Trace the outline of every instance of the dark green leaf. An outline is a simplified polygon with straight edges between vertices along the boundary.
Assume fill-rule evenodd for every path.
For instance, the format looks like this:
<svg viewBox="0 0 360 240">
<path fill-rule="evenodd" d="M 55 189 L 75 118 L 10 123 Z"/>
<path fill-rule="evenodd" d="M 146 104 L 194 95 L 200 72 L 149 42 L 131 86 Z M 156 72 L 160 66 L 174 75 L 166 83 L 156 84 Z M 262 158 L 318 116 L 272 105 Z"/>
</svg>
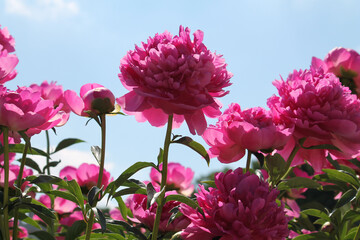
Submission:
<svg viewBox="0 0 360 240">
<path fill-rule="evenodd" d="M 37 221 L 34 220 L 25 214 L 20 212 L 19 213 L 19 219 L 24 222 L 36 228 L 41 229 L 41 228 Z"/>
<path fill-rule="evenodd" d="M 137 227 L 134 227 L 128 224 L 127 222 L 115 220 L 111 220 L 107 222 L 110 224 L 119 225 L 123 226 L 126 230 L 127 231 L 132 234 L 136 236 L 138 240 L 147 240 L 147 239 L 143 234 Z"/>
<path fill-rule="evenodd" d="M 262 153 L 256 152 L 251 152 L 251 154 L 253 154 L 258 160 L 260 164 L 260 167 L 263 167 L 264 163 L 264 155 Z"/>
<path fill-rule="evenodd" d="M 105 234 L 99 233 L 92 233 L 91 236 L 91 240 L 101 240 L 105 239 L 116 240 L 131 240 L 127 238 L 126 238 L 119 234 L 115 233 L 103 233 Z M 79 239 L 85 239 L 85 235 L 78 238 Z"/>
<path fill-rule="evenodd" d="M 32 176 L 25 178 L 25 181 L 29 181 L 34 184 L 46 183 L 50 184 L 54 184 L 59 186 L 62 188 L 68 189 L 68 184 L 62 179 L 58 177 L 49 175 L 45 175 L 39 174 L 41 175 L 33 176 Z"/>
<path fill-rule="evenodd" d="M 269 174 L 271 179 L 274 180 L 278 179 L 279 177 L 283 176 L 286 170 L 286 163 L 282 156 L 279 154 L 277 153 L 273 155 L 267 155 L 265 159 L 265 166 L 268 171 Z"/>
<path fill-rule="evenodd" d="M 177 143 L 182 144 L 186 146 L 187 146 L 192 149 L 203 157 L 204 157 L 208 165 L 210 164 L 210 158 L 205 148 L 199 143 L 193 140 L 192 138 L 188 137 L 181 137 L 180 139 L 170 142 L 173 143 Z"/>
<path fill-rule="evenodd" d="M 82 232 L 84 232 L 86 228 L 86 223 L 82 220 L 78 220 L 80 221 L 76 221 L 67 229 L 65 239 L 68 240 L 73 240 L 80 236 Z"/>
<path fill-rule="evenodd" d="M 101 226 L 102 233 L 104 233 L 106 230 L 106 220 L 102 212 L 99 208 L 93 208 L 93 210 Z"/>
<path fill-rule="evenodd" d="M 32 235 L 36 237 L 40 240 L 55 240 L 55 237 L 53 236 L 49 233 L 45 231 L 35 231 L 37 232 L 33 232 L 29 234 Z"/>
<path fill-rule="evenodd" d="M 30 202 L 22 202 L 17 206 L 20 208 L 24 207 L 29 209 L 34 213 L 40 217 L 45 223 L 51 226 L 56 218 L 52 211 L 51 211 L 45 206 L 41 203 L 35 200 L 36 199 L 31 199 Z"/>
<path fill-rule="evenodd" d="M 355 199 L 355 198 L 357 191 L 355 189 L 351 189 L 349 190 L 343 194 L 337 203 L 335 207 L 335 208 L 339 208 Z"/>
<path fill-rule="evenodd" d="M 51 161 L 46 165 L 43 167 L 43 171 L 44 173 L 46 169 L 51 167 L 55 167 L 62 161 L 60 160 L 58 161 Z"/>
<path fill-rule="evenodd" d="M 203 180 L 205 181 L 200 181 L 201 184 L 206 184 L 210 186 L 211 187 L 216 188 L 216 186 L 215 181 L 211 180 Z"/>
<path fill-rule="evenodd" d="M 163 161 L 163 157 L 164 151 L 161 147 L 157 158 L 158 163 L 158 167 Z"/>
<path fill-rule="evenodd" d="M 69 192 L 56 190 L 52 190 L 47 193 L 51 194 L 54 195 L 54 196 L 63 198 L 73 202 L 77 204 L 78 203 L 77 198 L 74 196 L 75 195 Z"/>
<path fill-rule="evenodd" d="M 116 200 L 118 204 L 118 207 L 120 211 L 121 215 L 125 221 L 127 219 L 127 215 L 128 209 L 121 196 L 118 197 L 115 197 Z"/>
<path fill-rule="evenodd" d="M 23 153 L 25 145 L 23 144 L 9 144 L 9 152 L 18 153 Z M 27 153 L 28 154 L 35 155 L 39 155 L 47 157 L 48 155 L 47 153 L 39 149 L 35 148 L 31 148 L 31 150 L 29 149 Z M 3 146 L 0 145 L 0 155 L 4 153 L 4 149 Z"/>
<path fill-rule="evenodd" d="M 154 196 L 155 196 L 157 192 L 156 191 L 151 183 L 151 182 L 147 184 L 147 209 L 157 200 L 155 199 L 154 201 Z"/>
<path fill-rule="evenodd" d="M 83 140 L 74 138 L 68 138 L 63 140 L 57 145 L 57 146 L 54 152 L 50 154 L 52 154 L 55 153 L 63 149 L 75 144 L 79 143 L 84 142 Z"/>
<path fill-rule="evenodd" d="M 315 233 L 307 234 L 298 236 L 292 239 L 295 240 L 328 240 L 330 239 L 328 234 L 326 233 L 321 232 L 317 232 Z"/>
<path fill-rule="evenodd" d="M 315 181 L 308 178 L 302 177 L 294 177 L 287 180 L 284 180 L 278 184 L 277 188 L 279 189 L 277 190 L 286 190 L 294 188 L 314 188 L 316 189 L 321 187 L 321 185 Z"/>
<path fill-rule="evenodd" d="M 137 187 L 129 187 L 131 188 L 126 188 L 122 189 L 115 193 L 114 193 L 112 197 L 115 198 L 125 195 L 132 194 L 141 194 L 146 195 L 147 193 L 146 189 Z"/>
<path fill-rule="evenodd" d="M 88 196 L 88 201 L 91 207 L 95 207 L 98 200 L 98 195 L 101 191 L 103 189 L 98 188 L 97 186 L 93 186 L 89 192 L 88 193 L 87 198 Z"/>
<path fill-rule="evenodd" d="M 42 172 L 39 166 L 35 161 L 30 158 L 26 158 L 25 162 L 25 166 L 29 167 L 35 170 L 39 173 L 43 173 Z M 21 159 L 16 160 L 20 162 L 21 162 Z"/>
</svg>

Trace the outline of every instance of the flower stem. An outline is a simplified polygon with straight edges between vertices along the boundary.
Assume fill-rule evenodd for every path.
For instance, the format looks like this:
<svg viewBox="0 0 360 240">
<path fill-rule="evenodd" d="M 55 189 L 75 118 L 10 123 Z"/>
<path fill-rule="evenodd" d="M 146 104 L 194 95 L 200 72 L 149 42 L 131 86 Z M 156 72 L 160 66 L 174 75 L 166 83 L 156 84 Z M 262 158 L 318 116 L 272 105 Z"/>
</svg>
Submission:
<svg viewBox="0 0 360 240">
<path fill-rule="evenodd" d="M 161 191 L 162 191 L 158 199 L 159 201 L 158 208 L 157 206 L 156 216 L 153 228 L 152 236 L 152 240 L 156 240 L 157 238 L 159 228 L 162 209 L 165 203 L 165 190 L 167 178 L 168 157 L 170 143 L 171 141 L 171 135 L 172 129 L 173 115 L 169 115 L 167 128 L 166 135 L 164 143 L 164 149 L 163 158 L 162 169 L 161 174 L 162 172 L 161 183 Z"/>
<path fill-rule="evenodd" d="M 102 181 L 104 168 L 105 156 L 105 150 L 106 130 L 106 119 L 105 114 L 101 114 L 100 116 L 101 128 L 101 147 L 100 166 L 98 179 L 97 186 L 99 188 L 103 187 L 102 186 Z M 93 210 L 90 210 L 90 214 L 89 219 L 87 223 L 86 232 L 86 240 L 89 240 L 91 236 L 92 227 L 94 222 L 94 214 Z M 94 198 L 96 198 L 95 201 L 97 201 L 97 197 Z"/>
<path fill-rule="evenodd" d="M 50 175 L 50 168 L 49 164 L 50 160 L 50 139 L 48 130 L 45 131 L 46 135 L 47 151 L 46 161 L 47 171 L 47 175 Z"/>
<path fill-rule="evenodd" d="M 353 239 L 354 240 L 359 240 L 360 238 L 360 225 L 359 225 L 355 235 Z"/>
<path fill-rule="evenodd" d="M 292 167 L 290 167 L 293 160 L 296 155 L 296 154 L 300 148 L 301 147 L 297 144 L 296 143 L 286 162 L 285 168 L 286 170 L 285 174 L 281 176 L 282 177 L 278 180 L 276 184 L 277 184 L 282 180 L 286 178 L 290 173 L 292 169 Z"/>
<path fill-rule="evenodd" d="M 23 152 L 20 167 L 18 175 L 16 182 L 17 187 L 20 188 L 21 188 L 23 175 L 24 167 L 25 165 L 27 152 L 30 146 L 29 141 L 25 141 L 24 151 Z M 17 239 L 18 221 L 18 210 L 17 207 L 14 211 L 14 216 L 13 235 L 13 240 L 15 240 Z M 18 193 L 21 194 L 21 193 L 22 192 Z"/>
<path fill-rule="evenodd" d="M 248 172 L 250 168 L 251 158 L 251 151 L 249 150 L 247 150 L 247 157 L 246 168 L 246 172 Z"/>
<path fill-rule="evenodd" d="M 9 239 L 9 228 L 8 224 L 9 220 L 8 209 L 9 189 L 9 151 L 8 132 L 8 128 L 3 126 L 2 130 L 3 134 L 4 150 L 4 187 L 3 206 L 4 226 L 4 239 Z"/>
</svg>

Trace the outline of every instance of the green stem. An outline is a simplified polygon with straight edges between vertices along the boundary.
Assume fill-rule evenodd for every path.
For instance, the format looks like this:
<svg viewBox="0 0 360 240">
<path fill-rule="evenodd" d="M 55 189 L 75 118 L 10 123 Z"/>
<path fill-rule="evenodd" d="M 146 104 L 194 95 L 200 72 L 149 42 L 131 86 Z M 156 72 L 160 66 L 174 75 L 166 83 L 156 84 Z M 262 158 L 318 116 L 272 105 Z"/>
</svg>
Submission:
<svg viewBox="0 0 360 240">
<path fill-rule="evenodd" d="M 359 225 L 355 236 L 354 236 L 353 240 L 359 240 L 360 238 L 360 225 Z"/>
<path fill-rule="evenodd" d="M 101 114 L 100 116 L 101 124 L 101 147 L 100 166 L 98 179 L 97 186 L 99 188 L 103 187 L 102 186 L 102 181 L 104 168 L 105 156 L 105 150 L 106 130 L 106 121 L 105 114 Z M 86 240 L 89 240 L 91 236 L 92 227 L 95 219 L 93 210 L 91 210 L 89 219 L 87 223 L 86 234 Z M 96 198 L 95 201 L 97 200 Z"/>
<path fill-rule="evenodd" d="M 4 223 L 4 239 L 9 239 L 9 228 L 8 223 L 9 219 L 8 210 L 9 188 L 9 150 L 8 133 L 8 129 L 7 127 L 3 127 L 2 132 L 3 132 L 4 152 L 4 192 L 3 203 Z"/>
<path fill-rule="evenodd" d="M 246 168 L 246 172 L 248 172 L 250 168 L 251 158 L 251 151 L 249 150 L 247 150 L 247 157 Z"/>
<path fill-rule="evenodd" d="M 173 119 L 173 115 L 169 115 L 168 122 L 168 123 L 164 145 L 163 161 L 162 166 L 161 191 L 162 191 L 158 199 L 159 203 L 157 208 L 155 221 L 154 223 L 152 236 L 152 240 L 156 240 L 157 238 L 160 221 L 163 205 L 164 207 L 165 201 L 165 190 L 167 178 L 168 157 L 170 143 L 171 141 L 171 136 Z"/>
<path fill-rule="evenodd" d="M 25 165 L 27 152 L 30 146 L 29 141 L 25 141 L 24 151 L 23 152 L 20 167 L 18 177 L 16 181 L 16 184 L 18 188 L 21 188 L 23 175 L 24 167 Z M 14 213 L 14 217 L 13 234 L 13 240 L 15 240 L 17 239 L 18 223 L 18 209 L 16 208 Z M 21 194 L 21 193 L 22 192 L 18 193 Z"/>
<path fill-rule="evenodd" d="M 296 155 L 296 154 L 300 148 L 300 146 L 296 144 L 293 149 L 288 158 L 286 162 L 285 168 L 286 170 L 285 174 L 281 176 L 281 178 L 277 181 L 276 185 L 282 180 L 286 178 L 290 173 L 292 171 L 292 167 L 290 167 L 293 160 Z"/>
<path fill-rule="evenodd" d="M 50 175 L 50 169 L 49 165 L 50 159 L 50 139 L 48 130 L 45 131 L 46 135 L 47 151 L 46 161 L 47 171 L 47 175 Z"/>
</svg>

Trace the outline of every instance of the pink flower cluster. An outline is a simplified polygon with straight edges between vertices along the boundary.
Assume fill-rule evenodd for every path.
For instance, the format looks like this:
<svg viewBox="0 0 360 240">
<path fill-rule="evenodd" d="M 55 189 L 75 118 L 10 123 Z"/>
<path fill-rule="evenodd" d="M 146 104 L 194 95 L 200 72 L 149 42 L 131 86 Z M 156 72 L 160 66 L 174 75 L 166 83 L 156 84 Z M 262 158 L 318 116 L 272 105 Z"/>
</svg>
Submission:
<svg viewBox="0 0 360 240">
<path fill-rule="evenodd" d="M 18 73 L 14 70 L 19 61 L 16 55 L 14 54 L 9 54 L 15 51 L 15 42 L 14 38 L 10 35 L 6 27 L 5 27 L 1 29 L 1 24 L 0 26 L 0 84 L 2 84 L 15 78 L 17 74 Z"/>
<path fill-rule="evenodd" d="M 299 139 L 306 138 L 304 145 L 306 147 L 323 144 L 330 144 L 335 146 L 342 151 L 333 150 L 317 149 L 310 150 L 301 148 L 293 161 L 293 165 L 297 165 L 302 164 L 305 159 L 310 163 L 316 172 L 321 171 L 322 167 L 325 166 L 327 153 L 329 153 L 336 159 L 350 159 L 360 156 L 360 100 L 358 100 L 356 95 L 351 94 L 350 90 L 342 85 L 337 77 L 331 73 L 324 73 L 322 69 L 315 69 L 313 66 L 310 70 L 300 71 L 294 71 L 292 75 L 291 73 L 286 81 L 278 80 L 273 83 L 278 90 L 279 96 L 273 96 L 268 100 L 268 104 L 278 121 L 286 125 L 294 125 L 293 141 L 289 141 L 283 152 L 280 152 L 283 157 L 286 157 L 297 143 Z"/>
<path fill-rule="evenodd" d="M 255 152 L 263 150 L 263 151 L 270 152 L 275 149 L 281 149 L 289 139 L 292 133 L 292 127 L 288 128 L 281 124 L 275 124 L 270 112 L 260 107 L 253 108 L 241 111 L 239 104 L 233 103 L 229 107 L 218 119 L 217 124 L 208 127 L 202 136 L 208 145 L 210 145 L 209 153 L 211 157 L 217 157 L 221 163 L 229 163 L 237 161 L 243 157 L 246 149 Z"/>
<path fill-rule="evenodd" d="M 142 47 L 136 46 L 134 51 L 129 51 L 121 61 L 119 78 L 124 86 L 129 92 L 116 100 L 126 113 L 137 115 L 136 119 L 142 122 L 147 120 L 151 125 L 159 127 L 165 125 L 168 120 L 168 115 L 174 114 L 174 121 L 179 125 L 185 119 L 192 134 L 202 134 L 206 128 L 207 124 L 204 116 L 213 117 L 220 115 L 220 103 L 215 100 L 216 97 L 221 97 L 228 94 L 222 89 L 230 85 L 229 80 L 233 75 L 226 70 L 225 60 L 220 56 L 209 51 L 203 43 L 203 32 L 198 30 L 194 34 L 194 41 L 190 37 L 190 29 L 180 26 L 179 35 L 174 37 L 167 31 L 148 39 L 147 43 L 142 43 Z"/>
<path fill-rule="evenodd" d="M 218 188 L 211 188 L 207 191 L 204 187 L 200 185 L 199 193 L 195 194 L 199 205 L 203 211 L 204 215 L 185 204 L 181 204 L 180 210 L 191 222 L 186 229 L 183 230 L 182 237 L 186 239 L 198 240 L 196 239 L 210 240 L 216 238 L 224 240 L 236 239 L 253 240 L 267 240 L 284 239 L 289 235 L 288 224 L 289 218 L 285 216 L 284 205 L 279 206 L 275 200 L 279 192 L 274 189 L 270 189 L 267 183 L 261 180 L 255 175 L 249 173 L 243 174 L 243 169 L 239 168 L 234 171 L 230 170 L 226 173 L 217 173 L 215 176 L 215 183 Z"/>
</svg>

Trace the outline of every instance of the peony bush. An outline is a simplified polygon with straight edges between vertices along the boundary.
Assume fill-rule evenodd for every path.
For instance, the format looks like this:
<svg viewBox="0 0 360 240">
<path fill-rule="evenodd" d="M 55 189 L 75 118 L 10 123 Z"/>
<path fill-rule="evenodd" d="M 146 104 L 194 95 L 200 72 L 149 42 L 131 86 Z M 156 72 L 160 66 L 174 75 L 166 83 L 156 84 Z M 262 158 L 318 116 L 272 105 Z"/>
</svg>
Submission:
<svg viewBox="0 0 360 240">
<path fill-rule="evenodd" d="M 66 90 L 55 82 L 44 82 L 11 90 L 6 87 L 6 82 L 16 79 L 18 59 L 15 54 L 15 41 L 6 27 L 0 28 L 0 218 L 0 239 L 131 239 L 152 240 L 165 239 L 242 240 L 326 239 L 343 240 L 360 239 L 360 160 L 360 56 L 355 50 L 335 47 L 323 60 L 314 56 L 307 69 L 293 71 L 287 78 L 273 81 L 277 94 L 269 97 L 267 101 L 268 109 L 257 107 L 242 109 L 239 103 L 232 103 L 222 112 L 221 98 L 229 93 L 231 75 L 223 57 L 207 48 L 204 42 L 204 33 L 198 29 L 191 37 L 191 29 L 180 26 L 178 36 L 167 32 L 157 34 L 128 52 L 120 61 L 119 80 L 128 91 L 124 96 L 116 97 L 111 90 L 98 83 L 88 83 L 82 86 L 79 95 L 73 90 Z M 133 115 L 138 122 L 148 121 L 152 127 L 166 127 L 166 135 L 157 159 L 147 162 L 134 161 L 131 166 L 118 176 L 113 176 L 105 169 L 106 139 L 106 115 Z M 49 130 L 61 131 L 72 113 L 97 123 L 99 127 L 101 144 L 90 149 L 98 164 L 83 163 L 78 167 L 66 166 L 56 175 L 52 174 L 60 161 L 52 160 L 50 155 L 84 141 L 71 137 L 61 140 L 54 151 L 50 151 Z M 195 181 L 193 169 L 169 160 L 169 146 L 176 143 L 191 149 L 204 158 L 204 166 L 212 161 L 227 163 L 241 161 L 246 167 L 218 171 Z M 47 149 L 43 151 L 31 145 L 31 137 L 37 134 L 46 134 Z M 151 168 L 148 180 L 142 182 L 131 176 L 145 168 Z M 176 130 L 185 121 L 192 137 L 176 135 Z M 31 155 L 46 157 L 46 165 L 41 168 Z M 208 125 L 206 117 L 218 119 L 215 125 Z M 203 138 L 208 146 L 202 146 L 195 137 Z M 108 207 L 111 200 L 117 204 L 115 208 Z"/>
</svg>

